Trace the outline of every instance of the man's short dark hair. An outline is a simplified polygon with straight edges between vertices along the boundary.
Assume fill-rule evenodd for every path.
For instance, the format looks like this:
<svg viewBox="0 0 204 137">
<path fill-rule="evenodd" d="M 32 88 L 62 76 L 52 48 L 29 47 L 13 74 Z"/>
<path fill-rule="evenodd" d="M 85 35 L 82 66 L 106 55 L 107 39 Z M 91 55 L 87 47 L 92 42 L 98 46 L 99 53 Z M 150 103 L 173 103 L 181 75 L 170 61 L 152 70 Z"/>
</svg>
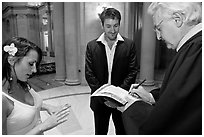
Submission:
<svg viewBox="0 0 204 137">
<path fill-rule="evenodd" d="M 119 11 L 113 8 L 108 8 L 106 9 L 100 14 L 100 18 L 103 26 L 104 24 L 104 20 L 107 19 L 118 19 L 119 21 L 119 25 L 121 20 L 121 15 Z"/>
</svg>

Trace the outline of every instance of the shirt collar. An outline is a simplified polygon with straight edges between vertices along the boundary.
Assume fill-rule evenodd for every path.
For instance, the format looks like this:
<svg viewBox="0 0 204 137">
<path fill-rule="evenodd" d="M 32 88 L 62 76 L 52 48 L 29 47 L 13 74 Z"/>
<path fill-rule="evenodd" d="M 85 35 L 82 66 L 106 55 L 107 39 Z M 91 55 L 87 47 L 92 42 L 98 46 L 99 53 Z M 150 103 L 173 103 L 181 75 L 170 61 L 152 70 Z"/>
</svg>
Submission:
<svg viewBox="0 0 204 137">
<path fill-rule="evenodd" d="M 182 38 L 177 47 L 176 49 L 177 53 L 179 50 L 188 39 L 189 41 L 189 39 L 200 31 L 202 30 L 202 23 L 197 24 L 195 27 L 194 27 Z"/>
<path fill-rule="evenodd" d="M 101 41 L 102 43 L 106 43 L 105 37 L 105 33 L 100 34 L 102 35 L 97 39 L 97 41 Z M 117 35 L 116 42 L 120 41 L 124 41 L 124 40 L 120 34 L 118 33 Z"/>
</svg>

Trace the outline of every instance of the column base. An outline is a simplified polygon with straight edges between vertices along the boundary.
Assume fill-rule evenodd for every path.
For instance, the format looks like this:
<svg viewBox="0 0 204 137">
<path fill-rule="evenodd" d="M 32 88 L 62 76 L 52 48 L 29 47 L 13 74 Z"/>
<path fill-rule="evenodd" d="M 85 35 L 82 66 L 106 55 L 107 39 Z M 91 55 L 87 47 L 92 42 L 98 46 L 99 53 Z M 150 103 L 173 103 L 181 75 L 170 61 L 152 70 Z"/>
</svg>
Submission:
<svg viewBox="0 0 204 137">
<path fill-rule="evenodd" d="M 65 83 L 65 84 L 71 86 L 80 85 L 80 82 L 77 80 L 67 80 L 66 78 Z"/>
</svg>

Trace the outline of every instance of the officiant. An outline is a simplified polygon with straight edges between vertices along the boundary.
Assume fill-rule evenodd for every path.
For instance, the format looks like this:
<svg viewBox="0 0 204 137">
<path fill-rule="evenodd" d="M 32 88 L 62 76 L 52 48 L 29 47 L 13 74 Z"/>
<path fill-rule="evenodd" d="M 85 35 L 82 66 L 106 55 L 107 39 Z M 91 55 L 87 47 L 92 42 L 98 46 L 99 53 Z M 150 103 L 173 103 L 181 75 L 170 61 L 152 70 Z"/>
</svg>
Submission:
<svg viewBox="0 0 204 137">
<path fill-rule="evenodd" d="M 132 93 L 136 93 L 145 100 L 155 99 L 156 103 L 152 106 L 142 101 L 133 103 L 130 107 L 123 112 L 123 118 L 126 131 L 127 134 L 144 134 L 159 135 L 157 134 L 166 135 L 202 135 L 202 22 L 202 7 L 201 2 L 199 3 L 194 2 L 190 3 L 184 2 L 185 3 L 161 2 L 154 2 L 149 6 L 148 11 L 152 16 L 155 27 L 154 28 L 158 39 L 165 41 L 167 48 L 173 49 L 177 52 L 167 70 L 160 90 L 155 90 L 149 93 L 141 87 L 137 89 L 132 90 Z"/>
</svg>

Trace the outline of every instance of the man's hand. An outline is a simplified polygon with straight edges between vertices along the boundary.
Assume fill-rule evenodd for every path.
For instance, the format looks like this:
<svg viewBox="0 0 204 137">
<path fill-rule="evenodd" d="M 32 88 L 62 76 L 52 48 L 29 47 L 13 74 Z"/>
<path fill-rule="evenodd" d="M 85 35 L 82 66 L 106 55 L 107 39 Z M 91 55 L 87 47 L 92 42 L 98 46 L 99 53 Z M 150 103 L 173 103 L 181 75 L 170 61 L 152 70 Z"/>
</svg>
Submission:
<svg viewBox="0 0 204 137">
<path fill-rule="evenodd" d="M 104 102 L 106 106 L 113 108 L 117 108 L 117 104 L 116 104 L 112 102 L 107 100 L 107 101 Z"/>
</svg>

